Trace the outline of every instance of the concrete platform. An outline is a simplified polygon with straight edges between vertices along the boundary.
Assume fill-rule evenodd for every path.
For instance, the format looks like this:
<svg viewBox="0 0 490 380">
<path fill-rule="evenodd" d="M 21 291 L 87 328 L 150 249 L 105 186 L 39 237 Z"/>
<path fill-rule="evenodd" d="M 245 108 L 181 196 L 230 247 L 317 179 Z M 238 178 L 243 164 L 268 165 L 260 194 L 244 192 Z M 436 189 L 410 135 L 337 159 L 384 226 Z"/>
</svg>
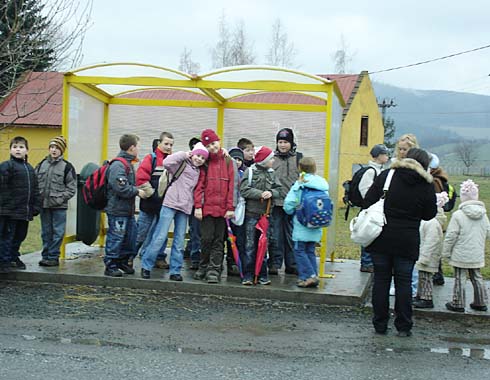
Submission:
<svg viewBox="0 0 490 380">
<path fill-rule="evenodd" d="M 104 268 L 102 260 L 103 250 L 98 248 L 88 247 L 80 243 L 75 243 L 67 246 L 67 259 L 61 262 L 59 267 L 49 268 L 39 266 L 40 253 L 23 254 L 22 259 L 27 264 L 27 269 L 10 273 L 1 277 L 10 280 L 49 283 L 74 284 L 162 290 L 176 292 L 223 296 L 241 297 L 245 298 L 304 303 L 358 306 L 362 306 L 368 296 L 371 278 L 370 274 L 360 272 L 358 261 L 348 260 L 332 263 L 326 262 L 326 273 L 335 277 L 322 279 L 317 289 L 301 289 L 296 286 L 297 276 L 281 274 L 277 276 L 269 276 L 273 284 L 266 286 L 259 285 L 250 287 L 241 286 L 240 277 L 227 277 L 225 272 L 220 284 L 211 284 L 191 279 L 194 272 L 188 269 L 188 262 L 184 263 L 182 274 L 184 282 L 177 282 L 168 280 L 168 271 L 156 269 L 152 270 L 152 279 L 148 280 L 140 279 L 140 259 L 135 260 L 135 267 L 136 273 L 132 275 L 125 275 L 121 278 L 110 278 L 103 275 Z"/>
</svg>

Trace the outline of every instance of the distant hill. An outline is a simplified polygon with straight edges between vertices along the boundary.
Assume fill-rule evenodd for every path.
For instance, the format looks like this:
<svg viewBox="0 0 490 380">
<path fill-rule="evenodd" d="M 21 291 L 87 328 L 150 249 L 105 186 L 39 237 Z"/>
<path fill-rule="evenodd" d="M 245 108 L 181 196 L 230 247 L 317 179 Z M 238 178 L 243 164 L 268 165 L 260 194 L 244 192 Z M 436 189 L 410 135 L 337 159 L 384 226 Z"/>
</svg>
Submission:
<svg viewBox="0 0 490 380">
<path fill-rule="evenodd" d="M 462 138 L 481 139 L 490 139 L 490 96 L 479 95 L 460 92 L 433 90 L 419 90 L 402 88 L 377 82 L 373 82 L 376 95 L 380 101 L 385 98 L 394 100 L 397 106 L 387 109 L 386 116 L 395 119 L 396 136 L 406 133 L 414 133 L 418 138 L 422 146 L 429 148 L 454 143 Z"/>
</svg>

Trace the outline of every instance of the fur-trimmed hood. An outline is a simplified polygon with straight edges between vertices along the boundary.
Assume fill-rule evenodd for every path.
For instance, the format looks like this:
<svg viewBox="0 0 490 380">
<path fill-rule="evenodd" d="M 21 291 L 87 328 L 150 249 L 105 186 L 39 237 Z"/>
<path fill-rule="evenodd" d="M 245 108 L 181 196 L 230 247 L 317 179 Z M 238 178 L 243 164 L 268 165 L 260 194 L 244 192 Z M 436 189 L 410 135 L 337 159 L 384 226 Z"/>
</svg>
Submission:
<svg viewBox="0 0 490 380">
<path fill-rule="evenodd" d="M 410 158 L 406 158 L 401 160 L 397 160 L 393 162 L 390 168 L 393 169 L 408 169 L 414 171 L 428 183 L 433 183 L 433 178 L 428 171 L 424 170 L 424 169 L 419 162 Z"/>
</svg>

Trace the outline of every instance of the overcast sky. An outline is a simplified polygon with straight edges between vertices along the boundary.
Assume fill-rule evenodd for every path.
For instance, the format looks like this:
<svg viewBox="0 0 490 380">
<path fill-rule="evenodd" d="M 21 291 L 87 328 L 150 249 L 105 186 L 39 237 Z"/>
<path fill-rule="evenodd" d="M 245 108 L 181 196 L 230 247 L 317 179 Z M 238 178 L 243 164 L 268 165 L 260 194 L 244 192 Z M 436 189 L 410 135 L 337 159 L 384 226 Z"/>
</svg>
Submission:
<svg viewBox="0 0 490 380">
<path fill-rule="evenodd" d="M 180 55 L 184 47 L 192 50 L 192 58 L 201 64 L 201 74 L 212 70 L 211 50 L 218 40 L 218 20 L 223 10 L 231 26 L 243 19 L 247 34 L 253 43 L 257 64 L 263 64 L 270 44 L 272 24 L 279 17 L 298 52 L 295 61 L 301 71 L 315 74 L 334 73 L 332 55 L 339 45 L 342 34 L 354 56 L 349 71 L 356 73 L 366 69 L 371 72 L 426 60 L 483 46 L 490 45 L 490 0 L 464 1 L 402 1 L 355 0 L 340 2 L 325 0 L 240 0 L 201 0 L 172 1 L 162 0 L 95 0 L 92 15 L 93 23 L 86 35 L 83 51 L 83 65 L 105 62 L 128 61 L 149 63 L 177 69 Z M 404 87 L 420 89 L 440 89 L 478 93 L 490 96 L 490 48 L 450 59 L 386 73 L 371 75 L 373 80 Z"/>
</svg>

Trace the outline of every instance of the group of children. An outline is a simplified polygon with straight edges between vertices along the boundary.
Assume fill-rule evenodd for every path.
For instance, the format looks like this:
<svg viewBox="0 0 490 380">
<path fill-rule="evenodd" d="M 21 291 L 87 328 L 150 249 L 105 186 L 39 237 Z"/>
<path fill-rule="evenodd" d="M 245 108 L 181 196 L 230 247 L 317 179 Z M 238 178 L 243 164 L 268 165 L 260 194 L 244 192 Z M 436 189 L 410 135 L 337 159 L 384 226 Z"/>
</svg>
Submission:
<svg viewBox="0 0 490 380">
<path fill-rule="evenodd" d="M 304 187 L 319 189 L 328 194 L 328 184 L 323 178 L 315 175 L 316 167 L 315 161 L 296 152 L 293 130 L 284 127 L 276 135 L 276 151 L 264 146 L 256 148 L 250 140 L 243 138 L 229 151 L 222 148 L 219 136 L 212 129 L 207 129 L 189 142 L 190 151 L 172 153 L 174 137 L 166 131 L 161 134 L 153 153 L 146 155 L 136 169 L 132 166 L 138 159 L 140 144 L 138 136 L 126 133 L 119 140 L 120 153 L 109 164 L 106 174 L 107 204 L 105 208 L 108 224 L 104 260 L 106 276 L 120 277 L 124 274 L 134 274 L 133 261 L 139 253 L 141 260 L 141 278 L 150 279 L 153 267 L 169 268 L 169 280 L 182 281 L 181 269 L 183 265 L 185 236 L 188 225 L 190 229 L 189 251 L 194 278 L 212 283 L 219 283 L 223 271 L 224 251 L 228 223 L 236 237 L 239 259 L 237 263 L 229 247 L 226 261 L 229 275 L 240 275 L 244 286 L 252 285 L 254 276 L 262 286 L 270 283 L 269 274 L 276 275 L 284 263 L 286 274 L 298 274 L 298 287 L 313 287 L 318 285 L 315 245 L 321 238 L 321 229 L 312 230 L 298 223 L 294 215 Z M 19 259 L 19 247 L 26 236 L 28 223 L 35 215 L 41 215 L 43 245 L 41 266 L 58 266 L 60 249 L 65 231 L 68 200 L 76 194 L 76 174 L 72 164 L 62 158 L 67 144 L 62 135 L 50 140 L 48 156 L 34 168 L 27 162 L 28 144 L 26 139 L 19 137 L 12 139 L 10 146 L 11 159 L 0 164 L 0 273 L 8 273 L 12 267 L 25 270 L 25 264 Z M 264 259 L 259 273 L 255 273 L 259 235 L 256 225 L 263 215 L 271 222 L 268 231 L 268 258 Z M 173 223 L 172 245 L 168 262 L 165 255 L 169 230 Z M 136 220 L 136 200 L 139 196 L 139 215 Z M 239 222 L 238 213 L 245 214 Z"/>
</svg>

